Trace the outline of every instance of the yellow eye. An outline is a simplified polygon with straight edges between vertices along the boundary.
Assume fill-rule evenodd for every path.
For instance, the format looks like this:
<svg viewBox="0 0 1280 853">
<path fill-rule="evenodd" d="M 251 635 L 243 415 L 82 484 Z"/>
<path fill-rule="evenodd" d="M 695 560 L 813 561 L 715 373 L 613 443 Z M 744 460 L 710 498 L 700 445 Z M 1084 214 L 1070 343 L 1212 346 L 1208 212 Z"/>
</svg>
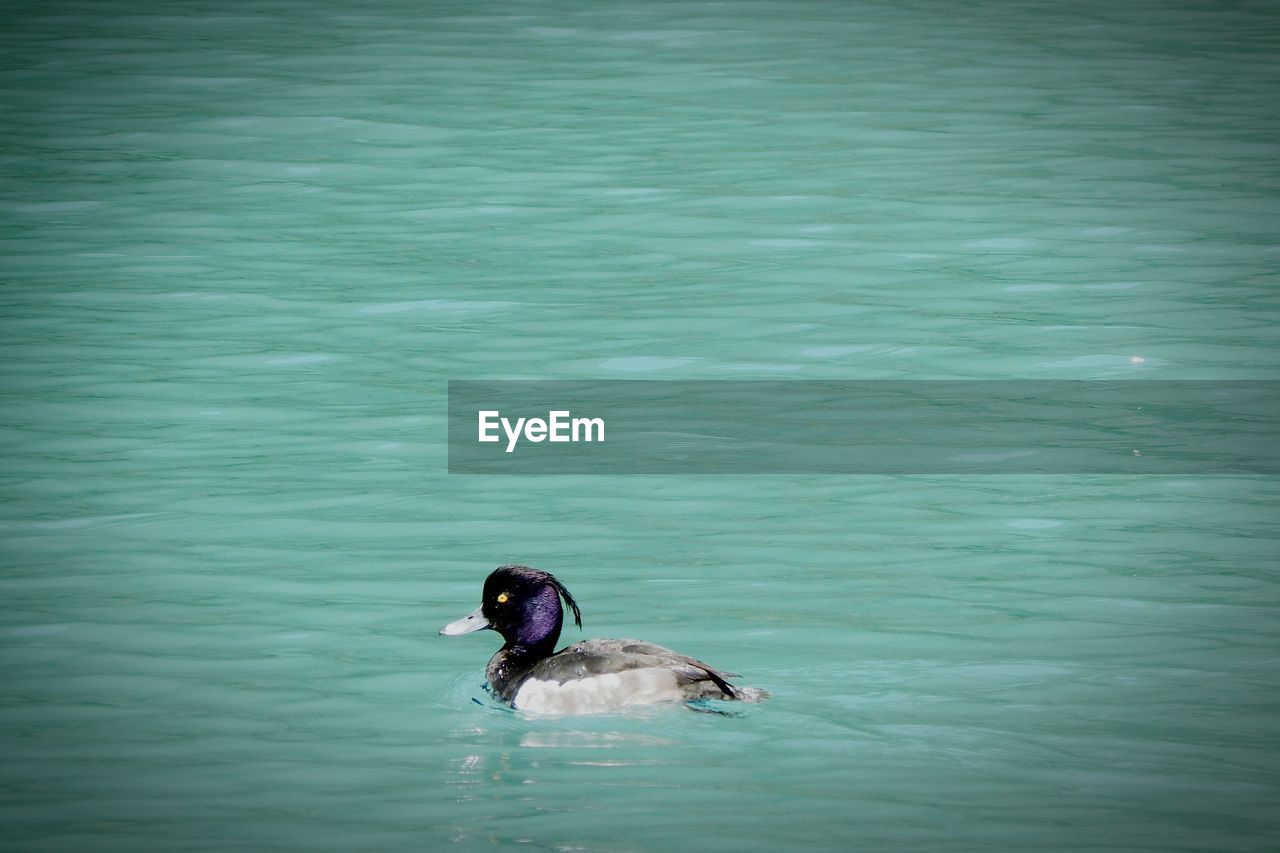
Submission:
<svg viewBox="0 0 1280 853">
<path fill-rule="evenodd" d="M 496 601 L 501 604 L 506 603 L 509 599 L 509 595 L 505 592 L 498 594 Z"/>
</svg>

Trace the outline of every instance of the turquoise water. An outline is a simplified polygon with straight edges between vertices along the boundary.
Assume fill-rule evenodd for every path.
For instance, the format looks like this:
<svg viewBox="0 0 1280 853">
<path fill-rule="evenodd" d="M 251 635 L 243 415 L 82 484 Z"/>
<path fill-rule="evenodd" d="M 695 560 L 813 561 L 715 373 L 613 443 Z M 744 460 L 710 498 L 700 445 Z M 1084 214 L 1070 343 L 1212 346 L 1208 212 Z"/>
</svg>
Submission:
<svg viewBox="0 0 1280 853">
<path fill-rule="evenodd" d="M 0 624 L 0 845 L 14 850 L 836 850 L 1259 850 L 1279 845 L 1277 482 L 1273 476 L 450 476 L 445 472 L 447 379 L 1276 379 L 1280 11 L 1268 3 L 586 3 L 106 2 L 7 6 L 0 63 L 3 529 Z M 583 605 L 587 636 L 637 636 L 695 654 L 774 694 L 733 718 L 669 708 L 589 719 L 531 719 L 493 707 L 480 686 L 493 635 L 440 639 L 437 628 L 475 607 L 486 572 L 513 560 L 556 571 Z"/>
</svg>

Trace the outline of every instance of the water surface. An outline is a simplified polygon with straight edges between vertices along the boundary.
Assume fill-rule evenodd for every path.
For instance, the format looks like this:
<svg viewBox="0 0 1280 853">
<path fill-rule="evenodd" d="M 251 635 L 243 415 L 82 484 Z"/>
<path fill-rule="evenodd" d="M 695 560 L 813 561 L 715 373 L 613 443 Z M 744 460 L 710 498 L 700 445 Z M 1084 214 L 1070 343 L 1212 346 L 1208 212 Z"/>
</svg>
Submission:
<svg viewBox="0 0 1280 853">
<path fill-rule="evenodd" d="M 447 379 L 1277 379 L 1277 10 L 1265 3 L 590 3 L 108 2 L 11 5 L 1 26 L 3 475 L 0 636 L 0 843 L 20 850 L 667 850 L 1257 850 L 1277 846 L 1277 484 L 1273 476 L 450 476 L 445 472 Z M 480 687 L 493 635 L 444 640 L 436 629 L 475 607 L 485 573 L 512 560 L 556 571 L 583 605 L 587 636 L 638 636 L 700 656 L 775 695 L 731 718 L 670 708 L 584 719 L 531 719 L 493 707 Z"/>
</svg>

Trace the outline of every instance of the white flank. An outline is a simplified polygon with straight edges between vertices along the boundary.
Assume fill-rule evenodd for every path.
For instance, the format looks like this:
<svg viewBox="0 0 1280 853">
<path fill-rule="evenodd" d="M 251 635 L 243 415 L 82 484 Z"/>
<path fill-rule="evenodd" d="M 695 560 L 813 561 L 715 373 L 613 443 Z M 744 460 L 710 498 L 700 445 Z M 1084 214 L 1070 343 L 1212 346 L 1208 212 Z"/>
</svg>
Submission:
<svg viewBox="0 0 1280 853">
<path fill-rule="evenodd" d="M 663 668 L 642 668 L 573 680 L 560 684 L 552 681 L 526 680 L 515 696 L 513 704 L 518 709 L 534 713 L 562 715 L 574 715 L 606 712 L 627 706 L 680 700 L 684 698 L 673 673 Z"/>
</svg>

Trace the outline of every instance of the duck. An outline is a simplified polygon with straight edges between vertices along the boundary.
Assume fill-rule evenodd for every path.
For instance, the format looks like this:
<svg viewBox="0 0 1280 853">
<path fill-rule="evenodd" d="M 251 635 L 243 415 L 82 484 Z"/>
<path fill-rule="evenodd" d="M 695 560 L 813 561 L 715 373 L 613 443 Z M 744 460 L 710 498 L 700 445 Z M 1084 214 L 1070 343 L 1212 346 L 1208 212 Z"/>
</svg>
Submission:
<svg viewBox="0 0 1280 853">
<path fill-rule="evenodd" d="M 484 581 L 481 605 L 469 614 L 440 628 L 440 636 L 457 637 L 488 629 L 498 632 L 505 642 L 485 667 L 488 690 L 501 702 L 531 714 L 570 715 L 605 713 L 635 706 L 713 699 L 756 702 L 768 695 L 759 689 L 734 686 L 728 679 L 739 677 L 659 645 L 631 639 L 593 639 L 574 643 L 553 652 L 563 626 L 564 614 L 561 599 L 572 611 L 576 625 L 582 627 L 581 609 L 564 584 L 549 572 L 517 563 L 499 566 Z"/>
</svg>

